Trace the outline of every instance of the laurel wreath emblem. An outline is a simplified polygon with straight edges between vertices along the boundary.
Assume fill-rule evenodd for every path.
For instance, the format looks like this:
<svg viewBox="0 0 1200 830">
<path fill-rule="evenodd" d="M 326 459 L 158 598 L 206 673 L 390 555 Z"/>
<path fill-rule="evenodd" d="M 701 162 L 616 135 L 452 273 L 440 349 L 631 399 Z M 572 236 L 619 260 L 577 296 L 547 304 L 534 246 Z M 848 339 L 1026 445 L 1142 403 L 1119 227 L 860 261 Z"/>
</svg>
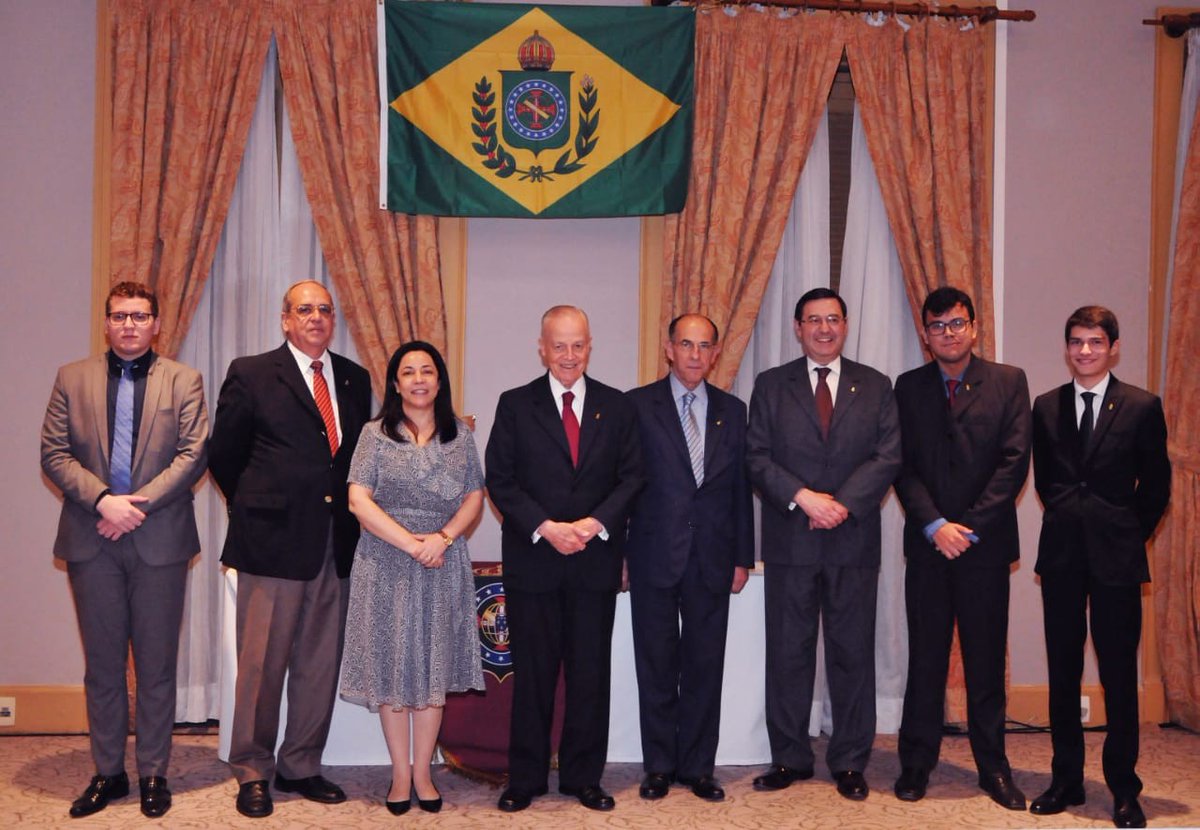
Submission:
<svg viewBox="0 0 1200 830">
<path fill-rule="evenodd" d="M 527 169 L 519 168 L 514 156 L 498 141 L 494 89 L 485 76 L 475 85 L 473 96 L 474 106 L 471 111 L 473 119 L 472 131 L 479 140 L 471 145 L 482 158 L 481 164 L 499 178 L 507 178 L 519 173 L 519 181 L 554 181 L 554 176 L 574 173 L 586 166 L 583 161 L 595 148 L 599 138 L 594 136 L 598 128 L 600 114 L 597 109 L 598 93 L 592 78 L 584 74 L 578 99 L 580 111 L 574 145 L 575 159 L 570 148 L 563 153 L 549 171 L 538 165 L 532 165 Z"/>
</svg>

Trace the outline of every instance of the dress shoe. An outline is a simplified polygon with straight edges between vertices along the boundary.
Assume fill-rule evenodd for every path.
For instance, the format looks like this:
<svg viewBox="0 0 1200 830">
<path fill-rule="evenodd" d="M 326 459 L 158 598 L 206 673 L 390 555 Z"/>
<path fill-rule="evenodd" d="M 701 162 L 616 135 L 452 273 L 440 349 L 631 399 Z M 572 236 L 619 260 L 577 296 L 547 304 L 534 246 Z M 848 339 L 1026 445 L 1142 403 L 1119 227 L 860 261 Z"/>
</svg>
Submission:
<svg viewBox="0 0 1200 830">
<path fill-rule="evenodd" d="M 397 801 L 390 801 L 387 797 L 391 790 L 390 784 L 385 791 L 384 803 L 386 808 L 392 815 L 401 816 L 407 813 L 411 806 L 412 795 L 410 790 L 408 798 Z"/>
<path fill-rule="evenodd" d="M 706 801 L 718 802 L 725 800 L 725 792 L 719 783 L 711 776 L 703 776 L 694 779 L 688 778 L 680 778 L 679 783 L 689 787 L 694 795 Z"/>
<path fill-rule="evenodd" d="M 529 807 L 533 798 L 547 793 L 547 787 L 543 786 L 530 790 L 510 786 L 503 791 L 498 801 L 497 808 L 504 812 L 515 812 L 523 810 Z"/>
<path fill-rule="evenodd" d="M 122 772 L 117 775 L 111 776 L 95 775 L 83 794 L 73 802 L 69 810 L 70 817 L 77 818 L 87 816 L 103 810 L 107 806 L 109 801 L 125 797 L 129 794 L 129 780 L 126 772 Z"/>
<path fill-rule="evenodd" d="M 813 775 L 813 769 L 802 770 L 776 764 L 771 766 L 767 772 L 753 779 L 753 788 L 758 791 L 772 791 L 784 789 L 797 781 L 811 779 Z"/>
<path fill-rule="evenodd" d="M 418 806 L 422 811 L 430 813 L 436 813 L 440 811 L 443 805 L 443 800 L 439 794 L 436 798 L 430 799 L 421 799 L 418 794 L 417 799 Z"/>
<path fill-rule="evenodd" d="M 1114 798 L 1113 822 L 1117 828 L 1141 828 L 1146 826 L 1146 818 L 1136 797 Z"/>
<path fill-rule="evenodd" d="M 165 778 L 160 776 L 152 776 L 139 778 L 140 800 L 140 807 L 142 814 L 149 818 L 156 818 L 165 814 L 170 808 L 172 804 L 172 797 Z"/>
<path fill-rule="evenodd" d="M 897 798 L 903 801 L 913 802 L 921 800 L 926 794 L 929 777 L 929 771 L 914 767 L 903 767 L 900 775 L 893 786 Z"/>
<path fill-rule="evenodd" d="M 269 816 L 273 811 L 273 804 L 267 780 L 255 780 L 241 784 L 236 800 L 236 807 L 239 813 L 250 818 L 261 818 Z"/>
<path fill-rule="evenodd" d="M 326 804 L 335 804 L 344 802 L 346 798 L 344 791 L 337 785 L 320 775 L 316 775 L 297 779 L 290 779 L 277 772 L 274 781 L 275 788 L 283 792 L 300 794 L 304 799 Z"/>
<path fill-rule="evenodd" d="M 850 770 L 834 772 L 834 777 L 838 793 L 845 798 L 856 801 L 866 800 L 869 792 L 869 788 L 862 772 Z"/>
<path fill-rule="evenodd" d="M 615 800 L 599 784 L 580 787 L 560 786 L 559 792 L 566 795 L 577 797 L 582 806 L 592 810 L 603 811 L 612 810 L 615 806 Z"/>
<path fill-rule="evenodd" d="M 644 778 L 639 788 L 640 797 L 647 800 L 656 800 L 665 797 L 668 793 L 671 782 L 671 775 L 663 773 L 648 773 Z"/>
<path fill-rule="evenodd" d="M 1026 799 L 1023 793 L 1015 784 L 1010 773 L 1001 772 L 980 774 L 978 781 L 980 787 L 993 801 L 1009 810 L 1026 811 Z"/>
<path fill-rule="evenodd" d="M 1034 799 L 1029 808 L 1030 813 L 1041 815 L 1052 815 L 1062 813 L 1069 806 L 1076 806 L 1084 804 L 1086 799 L 1082 783 L 1069 784 L 1052 780 L 1050 787 L 1041 795 Z"/>
</svg>

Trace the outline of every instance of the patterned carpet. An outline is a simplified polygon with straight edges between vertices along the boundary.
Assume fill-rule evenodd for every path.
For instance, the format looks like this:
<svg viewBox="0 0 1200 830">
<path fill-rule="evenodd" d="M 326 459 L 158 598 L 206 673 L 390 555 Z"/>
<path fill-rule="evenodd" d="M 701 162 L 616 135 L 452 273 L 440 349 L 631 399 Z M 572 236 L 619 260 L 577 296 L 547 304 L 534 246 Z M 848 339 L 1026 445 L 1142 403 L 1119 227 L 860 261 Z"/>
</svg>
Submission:
<svg viewBox="0 0 1200 830">
<path fill-rule="evenodd" d="M 390 816 L 380 802 L 389 775 L 385 767 L 330 767 L 325 774 L 345 787 L 350 801 L 338 806 L 315 805 L 296 796 L 276 794 L 276 813 L 266 820 L 246 820 L 233 809 L 236 789 L 227 767 L 216 759 L 216 736 L 177 735 L 170 777 L 175 807 L 154 825 L 164 827 L 352 828 L 384 825 L 450 828 L 608 828 L 626 830 L 645 828 L 839 828 L 923 828 L 1022 828 L 1111 827 L 1111 802 L 1100 773 L 1100 734 L 1088 734 L 1087 804 L 1060 815 L 1043 818 L 999 808 L 977 789 L 967 739 L 953 736 L 944 743 L 942 763 L 932 777 L 928 798 L 914 805 L 898 801 L 890 790 L 898 769 L 894 736 L 879 736 L 867 775 L 873 791 L 867 801 L 855 804 L 838 797 L 824 767 L 819 767 L 817 777 L 777 793 L 755 793 L 750 783 L 761 767 L 725 767 L 717 770 L 728 796 L 724 803 L 708 804 L 677 787 L 661 802 L 646 802 L 637 797 L 641 768 L 631 764 L 610 764 L 603 782 L 618 802 L 611 813 L 588 812 L 573 799 L 554 794 L 536 800 L 531 809 L 510 816 L 494 809 L 499 791 L 439 768 L 434 777 L 447 803 L 441 814 L 427 815 L 414 808 L 400 819 Z M 145 825 L 135 794 L 90 817 L 77 821 L 67 818 L 69 802 L 81 792 L 92 772 L 85 736 L 17 737 L 0 739 L 0 826 L 110 828 Z M 1200 827 L 1200 736 L 1185 731 L 1144 727 L 1139 771 L 1145 782 L 1142 804 L 1152 827 Z M 1009 753 L 1017 782 L 1031 799 L 1049 784 L 1049 738 L 1046 734 L 1010 734 Z M 817 755 L 823 755 L 824 741 L 818 741 Z"/>
</svg>

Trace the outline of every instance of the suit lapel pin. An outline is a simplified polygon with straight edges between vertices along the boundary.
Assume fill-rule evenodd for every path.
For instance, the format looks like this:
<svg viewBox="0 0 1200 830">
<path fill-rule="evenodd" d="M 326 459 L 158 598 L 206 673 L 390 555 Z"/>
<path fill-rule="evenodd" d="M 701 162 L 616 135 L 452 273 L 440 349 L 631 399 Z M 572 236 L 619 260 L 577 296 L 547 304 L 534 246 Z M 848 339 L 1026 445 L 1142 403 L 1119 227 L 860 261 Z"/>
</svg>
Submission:
<svg viewBox="0 0 1200 830">
<path fill-rule="evenodd" d="M 1107 406 L 1107 410 L 1112 411 L 1115 407 L 1114 403 L 1110 401 Z"/>
<path fill-rule="evenodd" d="M 598 411 L 594 416 L 594 420 L 600 420 L 601 416 L 601 415 Z"/>
<path fill-rule="evenodd" d="M 716 420 L 715 423 L 716 426 L 719 427 L 723 425 L 723 421 L 721 420 Z"/>
<path fill-rule="evenodd" d="M 856 392 L 856 386 L 853 386 L 853 384 L 850 388 L 850 392 Z"/>
<path fill-rule="evenodd" d="M 969 392 L 970 390 L 971 392 L 971 386 L 968 382 L 966 385 L 965 383 L 965 390 Z"/>
</svg>

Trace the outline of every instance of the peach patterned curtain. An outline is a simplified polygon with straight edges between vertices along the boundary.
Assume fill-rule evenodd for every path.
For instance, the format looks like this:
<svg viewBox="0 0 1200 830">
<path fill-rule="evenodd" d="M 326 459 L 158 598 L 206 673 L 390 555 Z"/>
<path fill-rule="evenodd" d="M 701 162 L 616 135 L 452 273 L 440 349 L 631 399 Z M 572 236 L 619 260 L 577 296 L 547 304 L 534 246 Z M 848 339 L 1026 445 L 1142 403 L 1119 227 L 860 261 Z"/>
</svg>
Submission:
<svg viewBox="0 0 1200 830">
<path fill-rule="evenodd" d="M 1158 643 L 1169 719 L 1191 729 L 1200 731 L 1200 527 L 1200 378 L 1194 362 L 1200 351 L 1200 128 L 1199 120 L 1192 126 L 1179 201 L 1169 316 L 1164 403 L 1168 429 L 1168 448 L 1172 466 L 1171 504 L 1153 544 L 1155 609 L 1159 628 Z"/>
<path fill-rule="evenodd" d="M 269 41 L 269 19 L 262 4 L 223 0 L 113 0 L 111 9 L 113 80 L 111 255 L 111 280 L 138 280 L 156 288 L 163 327 L 157 350 L 168 356 L 176 356 L 200 298 L 229 207 L 243 153 Z"/>
<path fill-rule="evenodd" d="M 661 332 L 672 317 L 686 310 L 707 313 L 723 331 L 724 347 L 709 380 L 726 389 L 732 383 L 754 323 L 781 240 L 801 171 L 839 62 L 846 19 L 828 15 L 796 14 L 788 16 L 742 8 L 734 15 L 721 10 L 697 10 L 695 62 L 696 73 L 692 160 L 687 203 L 682 213 L 666 217 Z M 660 373 L 666 369 L 660 355 Z"/>
<path fill-rule="evenodd" d="M 380 209 L 377 148 L 379 125 L 375 0 L 275 0 L 275 26 L 284 94 L 304 182 L 321 245 L 339 298 L 343 319 L 351 331 L 358 353 L 374 379 L 376 393 L 382 396 L 382 380 L 390 353 L 404 340 L 425 339 L 445 353 L 446 329 L 437 241 L 438 226 L 435 217 L 394 214 Z"/>
<path fill-rule="evenodd" d="M 874 163 L 903 272 L 915 326 L 919 324 L 921 303 L 930 291 L 941 286 L 959 287 L 973 297 L 979 324 L 978 349 L 987 359 L 994 356 L 994 318 L 992 294 L 991 206 L 984 171 L 988 169 L 985 124 L 988 103 L 985 29 L 976 25 L 963 30 L 960 20 L 906 18 L 904 22 L 888 16 L 880 26 L 863 17 L 850 30 L 846 49 L 870 153 Z M 966 722 L 965 680 L 956 630 L 947 682 L 946 717 L 949 722 Z"/>
<path fill-rule="evenodd" d="M 876 168 L 916 324 L 925 295 L 939 286 L 958 287 L 972 296 L 980 323 L 978 347 L 985 358 L 994 355 L 991 219 L 988 183 L 981 171 L 988 169 L 985 127 L 987 99 L 986 29 L 974 25 L 963 32 L 961 21 L 906 18 L 907 29 L 894 17 L 888 17 L 880 27 L 860 18 L 850 30 L 846 49 L 870 153 Z"/>
</svg>

